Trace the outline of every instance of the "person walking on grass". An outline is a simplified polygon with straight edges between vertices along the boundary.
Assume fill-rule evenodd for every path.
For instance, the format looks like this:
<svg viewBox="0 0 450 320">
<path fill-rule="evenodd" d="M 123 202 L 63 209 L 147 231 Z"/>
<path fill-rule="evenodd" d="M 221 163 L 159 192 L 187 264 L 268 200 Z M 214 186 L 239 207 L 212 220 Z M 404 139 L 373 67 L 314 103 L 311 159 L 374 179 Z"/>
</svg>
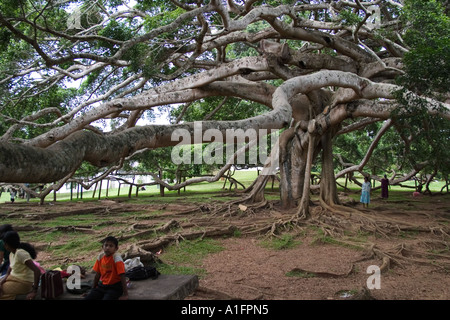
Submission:
<svg viewBox="0 0 450 320">
<path fill-rule="evenodd" d="M 14 203 L 15 202 L 15 198 L 17 193 L 16 189 L 12 188 L 10 188 L 10 197 L 11 203 Z"/>
<path fill-rule="evenodd" d="M 364 181 L 362 185 L 362 187 L 360 201 L 363 205 L 363 209 L 364 207 L 368 208 L 370 201 L 370 195 L 371 185 L 369 181 L 368 177 L 364 177 Z"/>
</svg>

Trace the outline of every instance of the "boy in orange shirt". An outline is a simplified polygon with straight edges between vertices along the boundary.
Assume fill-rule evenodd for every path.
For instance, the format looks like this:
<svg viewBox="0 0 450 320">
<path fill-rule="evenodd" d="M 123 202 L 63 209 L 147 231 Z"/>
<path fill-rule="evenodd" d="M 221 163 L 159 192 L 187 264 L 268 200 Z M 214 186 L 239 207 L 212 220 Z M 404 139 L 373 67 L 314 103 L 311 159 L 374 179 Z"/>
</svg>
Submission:
<svg viewBox="0 0 450 320">
<path fill-rule="evenodd" d="M 103 240 L 103 244 L 102 246 L 103 252 L 98 257 L 93 268 L 96 273 L 96 275 L 94 279 L 93 288 L 85 298 L 87 300 L 124 300 L 128 299 L 128 293 L 125 275 L 125 266 L 121 255 L 117 253 L 118 247 L 118 241 L 115 237 L 109 236 Z"/>
</svg>

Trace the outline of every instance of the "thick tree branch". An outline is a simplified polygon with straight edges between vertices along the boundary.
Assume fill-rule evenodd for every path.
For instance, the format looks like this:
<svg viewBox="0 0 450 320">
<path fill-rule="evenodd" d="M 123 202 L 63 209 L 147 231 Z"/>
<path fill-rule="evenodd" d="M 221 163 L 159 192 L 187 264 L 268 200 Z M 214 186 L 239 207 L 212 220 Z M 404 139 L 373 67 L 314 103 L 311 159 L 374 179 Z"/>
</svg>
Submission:
<svg viewBox="0 0 450 320">
<path fill-rule="evenodd" d="M 342 170 L 336 174 L 336 179 L 348 173 L 352 172 L 357 171 L 361 172 L 369 160 L 373 152 L 377 146 L 381 138 L 387 131 L 392 125 L 392 121 L 393 120 L 389 119 L 385 121 L 375 137 L 372 141 L 365 155 L 361 161 L 358 165 L 354 165 Z"/>
</svg>

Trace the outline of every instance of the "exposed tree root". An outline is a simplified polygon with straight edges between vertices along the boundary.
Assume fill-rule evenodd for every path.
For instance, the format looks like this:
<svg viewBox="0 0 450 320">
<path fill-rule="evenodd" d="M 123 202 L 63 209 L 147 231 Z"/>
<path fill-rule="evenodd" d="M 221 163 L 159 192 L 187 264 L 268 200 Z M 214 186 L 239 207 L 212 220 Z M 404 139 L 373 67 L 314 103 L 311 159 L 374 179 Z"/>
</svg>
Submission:
<svg viewBox="0 0 450 320">
<path fill-rule="evenodd" d="M 354 235 L 364 233 L 377 237 L 382 237 L 388 239 L 392 237 L 397 237 L 404 233 L 430 233 L 441 238 L 440 242 L 432 243 L 427 243 L 425 250 L 413 249 L 409 245 L 403 244 L 394 248 L 384 249 L 371 244 L 366 248 L 361 260 L 378 258 L 381 262 L 380 270 L 385 272 L 394 266 L 404 267 L 405 264 L 414 263 L 432 265 L 444 270 L 450 270 L 450 260 L 448 240 L 449 236 L 449 228 L 446 224 L 435 221 L 432 217 L 428 217 L 426 225 L 409 223 L 407 219 L 398 219 L 381 214 L 372 210 L 365 209 L 361 210 L 347 206 L 335 204 L 330 205 L 320 201 L 319 205 L 310 206 L 311 218 L 306 219 L 295 214 L 284 214 L 281 218 L 271 222 L 265 225 L 260 225 L 256 228 L 252 227 L 245 229 L 245 234 L 259 234 L 278 238 L 281 233 L 291 231 L 295 228 L 314 226 L 320 228 L 325 236 L 336 238 L 337 242 L 347 246 L 363 248 L 360 242 L 345 239 L 345 235 L 350 233 Z M 260 216 L 269 206 L 266 201 L 246 206 L 246 210 L 240 210 L 240 214 L 256 214 L 251 208 L 257 208 Z M 238 199 L 226 204 L 228 212 L 233 212 L 233 206 L 238 206 L 246 199 Z M 442 253 L 436 253 L 432 246 L 440 245 Z M 417 243 L 415 247 L 420 247 Z"/>
<path fill-rule="evenodd" d="M 66 226 L 44 227 L 32 225 L 28 225 L 30 226 L 20 226 L 15 228 L 16 231 L 29 231 L 50 232 L 54 231 L 73 232 L 77 232 L 89 234 L 95 234 L 95 230 L 93 230 L 92 226 L 85 226 L 81 227 L 71 226 Z"/>
<path fill-rule="evenodd" d="M 181 240 L 188 240 L 201 238 L 208 237 L 216 237 L 228 235 L 229 236 L 233 234 L 236 229 L 234 226 L 230 226 L 225 228 L 217 228 L 210 230 L 193 232 L 170 235 L 150 240 L 138 241 L 135 245 L 146 251 L 158 250 L 164 247 L 173 242 L 177 243 Z"/>
<path fill-rule="evenodd" d="M 326 278 L 338 278 L 347 277 L 352 273 L 354 272 L 355 266 L 352 264 L 347 272 L 341 273 L 326 272 L 322 272 L 307 270 L 300 268 L 295 268 L 290 271 L 292 273 L 297 273 L 302 274 L 306 277 L 310 276 Z"/>
<path fill-rule="evenodd" d="M 124 235 L 120 237 L 120 240 L 126 240 L 132 238 L 140 238 L 151 234 L 155 234 L 159 232 L 167 232 L 172 229 L 177 227 L 178 229 L 179 225 L 178 221 L 172 219 L 168 222 L 163 225 L 163 226 L 156 228 L 151 228 L 148 230 L 129 235 Z M 136 229 L 138 225 L 134 224 L 127 229 L 130 230 L 134 230 Z"/>
<path fill-rule="evenodd" d="M 196 290 L 195 292 L 195 296 L 201 297 L 203 296 L 207 296 L 210 300 L 212 296 L 216 300 L 240 300 L 240 298 L 232 296 L 224 292 L 217 290 L 208 288 L 203 286 L 199 286 Z"/>
<path fill-rule="evenodd" d="M 8 214 L 7 218 L 19 218 L 23 217 L 27 219 L 34 220 L 48 220 L 60 217 L 65 217 L 77 215 L 89 215 L 94 214 L 98 215 L 121 214 L 125 212 L 132 212 L 136 211 L 136 207 L 130 206 L 129 207 L 121 205 L 114 206 L 114 205 L 105 206 L 103 205 L 97 205 L 90 207 L 81 209 L 71 210 L 66 210 L 62 211 L 56 210 L 55 212 L 35 213 L 29 213 L 28 210 L 21 208 L 15 212 Z"/>
<path fill-rule="evenodd" d="M 132 245 L 130 246 L 129 246 L 125 254 L 124 255 L 124 260 L 129 259 L 131 259 L 135 257 L 139 257 L 141 262 L 145 265 L 146 264 L 151 264 L 157 262 L 161 262 L 158 256 L 152 252 L 144 249 L 136 245 Z"/>
<path fill-rule="evenodd" d="M 159 205 L 155 207 L 145 206 L 147 211 L 157 209 L 164 212 L 158 215 L 149 216 L 144 219 L 136 215 L 133 224 L 129 224 L 131 220 L 129 215 L 125 219 L 112 217 L 93 225 L 58 226 L 46 227 L 34 224 L 37 219 L 43 220 L 63 216 L 92 214 L 99 215 L 109 215 L 119 213 L 119 209 L 109 204 L 103 207 L 98 206 L 63 212 L 39 212 L 32 214 L 22 211 L 12 213 L 15 219 L 29 219 L 29 225 L 22 225 L 17 231 L 42 232 L 62 231 L 93 234 L 99 239 L 105 236 L 104 228 L 97 228 L 107 223 L 109 233 L 116 235 L 122 243 L 128 242 L 127 257 L 140 256 L 143 260 L 153 261 L 158 258 L 155 253 L 167 246 L 186 240 L 234 236 L 236 231 L 243 236 L 280 237 L 285 233 L 300 234 L 312 231 L 318 234 L 317 241 L 333 242 L 346 247 L 362 249 L 363 254 L 358 260 L 351 263 L 374 259 L 378 260 L 382 272 L 397 267 L 402 268 L 409 264 L 424 264 L 434 266 L 440 271 L 446 272 L 450 271 L 450 248 L 449 239 L 450 229 L 447 218 L 438 212 L 434 215 L 411 211 L 394 215 L 389 212 L 354 208 L 346 205 L 328 205 L 322 202 L 310 202 L 310 219 L 304 219 L 298 216 L 296 208 L 289 210 L 282 209 L 278 202 L 267 201 L 252 203 L 246 202 L 248 196 L 219 204 L 213 202 L 188 208 L 180 206 Z M 398 240 L 402 236 L 401 244 L 391 247 L 384 247 L 376 240 L 377 245 L 371 242 L 370 237 Z M 144 207 L 124 205 L 121 212 L 143 210 Z M 317 274 L 314 270 L 295 270 Z M 329 276 L 344 276 L 329 272 Z M 44 248 L 49 244 L 36 244 Z"/>
</svg>

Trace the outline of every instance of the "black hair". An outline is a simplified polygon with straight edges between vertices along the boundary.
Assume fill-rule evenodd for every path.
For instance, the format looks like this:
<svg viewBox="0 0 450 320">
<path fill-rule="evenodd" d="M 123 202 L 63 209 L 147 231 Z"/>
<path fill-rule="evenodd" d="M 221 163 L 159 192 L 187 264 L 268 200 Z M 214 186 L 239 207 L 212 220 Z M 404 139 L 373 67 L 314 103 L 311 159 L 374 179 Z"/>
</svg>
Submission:
<svg viewBox="0 0 450 320">
<path fill-rule="evenodd" d="M 4 234 L 9 231 L 13 231 L 13 228 L 11 224 L 3 224 L 5 225 L 0 225 L 0 239 L 3 239 Z"/>
<path fill-rule="evenodd" d="M 117 238 L 116 238 L 112 236 L 110 236 L 106 237 L 106 238 L 102 240 L 102 244 L 104 244 L 106 242 L 112 242 L 117 248 L 118 246 L 118 242 Z"/>
<path fill-rule="evenodd" d="M 26 251 L 30 254 L 31 258 L 34 259 L 38 256 L 35 249 L 31 244 L 23 242 L 20 242 L 20 238 L 19 234 L 15 231 L 9 231 L 4 234 L 3 238 L 3 242 L 11 247 L 15 249 L 22 249 Z"/>
</svg>

